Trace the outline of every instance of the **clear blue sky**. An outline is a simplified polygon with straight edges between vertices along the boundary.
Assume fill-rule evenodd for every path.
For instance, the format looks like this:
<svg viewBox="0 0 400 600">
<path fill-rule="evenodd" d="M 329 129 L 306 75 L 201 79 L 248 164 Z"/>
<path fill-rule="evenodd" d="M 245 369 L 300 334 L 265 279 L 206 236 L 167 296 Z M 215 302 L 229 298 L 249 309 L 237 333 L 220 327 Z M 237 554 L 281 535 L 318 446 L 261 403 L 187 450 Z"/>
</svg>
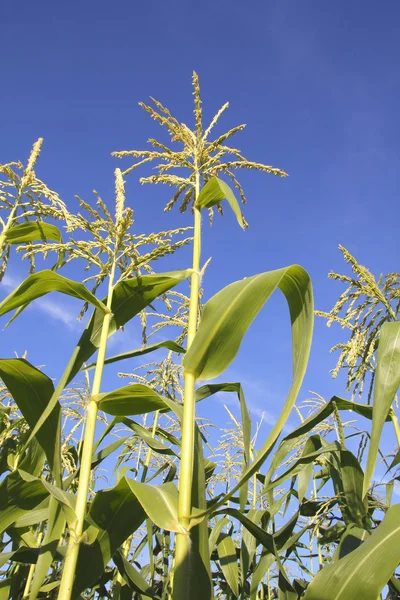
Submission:
<svg viewBox="0 0 400 600">
<path fill-rule="evenodd" d="M 248 172 L 241 176 L 249 201 L 245 213 L 251 228 L 243 234 L 230 216 L 215 220 L 215 226 L 205 231 L 203 258 L 213 257 L 205 284 L 207 297 L 224 285 L 248 275 L 298 262 L 312 275 L 317 308 L 329 309 L 342 289 L 326 279 L 328 271 L 345 268 L 337 247 L 340 242 L 375 273 L 398 270 L 400 242 L 398 231 L 400 175 L 399 114 L 400 80 L 399 3 L 355 0 L 334 3 L 306 0 L 301 2 L 220 0 L 197 2 L 72 1 L 64 3 L 44 2 L 4 3 L 1 13 L 1 109 L 0 162 L 27 157 L 32 142 L 42 135 L 46 139 L 37 173 L 69 203 L 76 193 L 88 199 L 93 188 L 112 201 L 114 167 L 123 165 L 109 156 L 112 150 L 143 148 L 148 137 L 162 135 L 158 127 L 136 104 L 151 95 L 163 101 L 181 121 L 192 123 L 191 70 L 199 72 L 205 114 L 211 116 L 228 99 L 232 105 L 221 125 L 225 129 L 243 122 L 249 125 L 234 141 L 247 157 L 285 169 L 291 176 L 285 180 Z M 277 296 L 259 317 L 227 377 L 243 380 L 251 405 L 275 415 L 287 389 L 290 375 L 290 350 L 288 320 L 282 298 Z M 2 335 L 2 355 L 28 350 L 33 364 L 44 364 L 47 374 L 57 377 L 80 330 L 67 319 L 76 306 L 55 295 L 54 315 L 46 320 L 44 307 L 30 310 L 38 317 L 33 322 L 27 314 Z M 189 223 L 189 215 L 163 215 L 165 192 L 159 187 L 139 188 L 134 173 L 128 180 L 128 191 L 139 231 L 149 231 Z M 311 389 L 328 398 L 334 393 L 344 395 L 343 382 L 332 382 L 328 372 L 336 360 L 327 353 L 340 334 L 317 320 L 311 362 L 302 397 Z M 21 264 L 13 262 L 11 274 L 18 278 L 24 273 Z M 188 253 L 174 259 L 176 267 L 187 267 Z M 62 340 L 53 348 L 57 323 Z M 128 348 L 137 345 L 137 339 L 124 342 Z"/>
</svg>

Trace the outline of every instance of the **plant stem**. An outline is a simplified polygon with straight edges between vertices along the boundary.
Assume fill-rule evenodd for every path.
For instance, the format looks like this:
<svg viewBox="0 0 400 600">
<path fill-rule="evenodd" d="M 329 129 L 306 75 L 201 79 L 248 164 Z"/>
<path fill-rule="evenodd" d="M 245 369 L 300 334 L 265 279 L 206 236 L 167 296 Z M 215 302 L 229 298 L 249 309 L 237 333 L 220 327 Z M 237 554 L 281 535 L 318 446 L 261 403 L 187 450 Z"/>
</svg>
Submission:
<svg viewBox="0 0 400 600">
<path fill-rule="evenodd" d="M 184 373 L 184 405 L 183 412 L 181 458 L 179 481 L 179 492 L 178 515 L 179 522 L 186 530 L 189 526 L 191 510 L 191 502 L 194 456 L 195 436 L 195 378 L 193 374 Z M 201 217 L 200 210 L 194 207 L 194 234 L 193 257 L 189 310 L 187 341 L 188 350 L 196 334 L 199 302 L 200 276 L 201 232 Z M 175 559 L 175 569 L 182 567 L 189 557 L 190 549 L 190 539 L 189 534 L 176 534 Z M 200 189 L 200 177 L 197 171 L 196 176 L 195 197 L 197 201 Z"/>
<path fill-rule="evenodd" d="M 91 467 L 96 425 L 97 421 L 98 405 L 94 398 L 100 391 L 102 377 L 110 323 L 112 317 L 111 310 L 115 264 L 115 260 L 110 271 L 107 300 L 107 307 L 111 311 L 104 315 L 101 335 L 95 372 L 92 387 L 91 398 L 88 405 L 80 471 L 76 504 L 76 520 L 74 528 L 70 529 L 69 543 L 58 596 L 59 600 L 70 600 L 72 591 L 76 567 L 83 530 L 91 472 Z"/>
</svg>

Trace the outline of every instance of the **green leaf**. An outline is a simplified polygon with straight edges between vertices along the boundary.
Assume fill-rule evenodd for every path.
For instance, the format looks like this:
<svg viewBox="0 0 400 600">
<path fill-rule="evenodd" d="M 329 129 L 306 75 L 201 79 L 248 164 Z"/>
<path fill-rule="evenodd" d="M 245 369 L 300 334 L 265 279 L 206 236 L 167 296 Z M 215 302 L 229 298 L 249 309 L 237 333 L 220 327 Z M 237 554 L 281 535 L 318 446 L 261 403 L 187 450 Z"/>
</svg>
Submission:
<svg viewBox="0 0 400 600">
<path fill-rule="evenodd" d="M 362 496 L 364 476 L 362 469 L 356 457 L 348 450 L 342 449 L 336 456 L 332 456 L 329 467 L 336 494 L 339 495 L 339 501 L 344 519 L 348 523 L 353 523 L 362 528 L 368 515 L 368 505 L 367 498 Z"/>
<path fill-rule="evenodd" d="M 365 472 L 363 491 L 363 497 L 367 494 L 372 478 L 378 453 L 379 443 L 384 423 L 388 416 L 391 405 L 397 390 L 400 384 L 400 321 L 383 324 L 381 330 L 377 358 L 377 364 L 375 374 L 373 405 L 372 430 L 368 456 Z"/>
<path fill-rule="evenodd" d="M 237 394 L 240 406 L 243 432 L 243 445 L 244 453 L 242 467 L 242 474 L 250 464 L 251 423 L 251 420 L 242 387 L 240 383 L 236 382 L 237 383 L 221 383 L 204 385 L 196 390 L 196 401 L 202 400 L 214 394 L 221 392 L 233 392 Z M 240 494 L 241 510 L 244 510 L 247 500 L 248 484 L 246 483 L 240 488 Z"/>
<path fill-rule="evenodd" d="M 132 384 L 113 391 L 99 394 L 93 397 L 98 403 L 99 409 L 110 415 L 123 417 L 126 416 L 139 415 L 162 409 L 169 409 L 168 403 L 153 389 L 143 384 Z"/>
<path fill-rule="evenodd" d="M 245 229 L 244 219 L 238 202 L 233 191 L 227 183 L 215 176 L 207 182 L 201 190 L 195 205 L 198 208 L 210 208 L 225 199 L 227 200 L 233 212 L 234 213 L 241 228 Z"/>
<path fill-rule="evenodd" d="M 122 576 L 129 587 L 139 594 L 141 594 L 146 597 L 154 598 L 157 597 L 152 589 L 147 582 L 135 568 L 132 564 L 129 563 L 120 551 L 119 551 L 114 555 L 113 560 Z"/>
<path fill-rule="evenodd" d="M 31 429 L 35 429 L 44 411 L 48 407 L 54 391 L 53 383 L 46 375 L 34 367 L 24 359 L 0 359 L 0 376 L 18 406 Z M 46 455 L 52 474 L 57 482 L 61 481 L 60 429 L 61 410 L 60 405 L 57 401 L 47 419 L 36 433 L 36 438 Z"/>
<path fill-rule="evenodd" d="M 45 270 L 29 275 L 23 282 L 0 303 L 0 317 L 13 309 L 23 306 L 32 301 L 45 295 L 50 292 L 58 292 L 80 299 L 93 305 L 104 313 L 109 312 L 105 305 L 99 300 L 81 283 L 66 278 L 51 270 Z"/>
<path fill-rule="evenodd" d="M 227 286 L 210 299 L 205 305 L 202 320 L 192 344 L 183 361 L 185 371 L 192 374 L 198 379 L 212 379 L 220 375 L 229 365 L 237 354 L 242 340 L 251 323 L 275 289 L 280 288 L 289 303 L 292 325 L 294 363 L 294 372 L 304 375 L 311 343 L 313 320 L 313 307 L 311 286 L 309 276 L 301 267 L 296 265 L 286 268 L 264 273 L 238 281 Z"/>
<path fill-rule="evenodd" d="M 400 561 L 400 505 L 395 505 L 389 508 L 383 521 L 373 532 L 371 536 L 359 547 L 348 555 L 318 572 L 310 584 L 305 595 L 305 600 L 340 600 L 358 598 L 365 600 L 376 600 L 395 570 Z"/>
<path fill-rule="evenodd" d="M 155 275 L 147 275 L 119 282 L 114 288 L 111 307 L 112 315 L 109 328 L 108 337 L 109 337 L 158 297 L 188 277 L 190 271 L 178 271 Z M 94 353 L 99 347 L 104 315 L 102 310 L 95 309 L 89 322 L 77 345 L 57 386 L 58 390 L 62 389 L 71 382 L 83 365 Z M 56 390 L 48 405 L 31 434 L 33 436 L 47 418 L 58 401 L 60 392 Z"/>
<path fill-rule="evenodd" d="M 302 454 L 299 459 L 293 462 L 289 468 L 283 473 L 271 482 L 264 488 L 263 493 L 267 492 L 273 489 L 291 477 L 295 476 L 302 471 L 305 465 L 312 464 L 316 458 L 323 454 L 332 452 L 336 452 L 340 450 L 340 446 L 336 441 L 331 444 L 328 444 L 308 454 Z"/>
<path fill-rule="evenodd" d="M 66 520 L 61 507 L 55 497 L 51 496 L 49 501 L 48 514 L 48 521 L 45 535 L 38 559 L 30 591 L 29 600 L 36 600 L 37 597 L 54 559 L 58 545 L 64 531 Z"/>
<path fill-rule="evenodd" d="M 178 523 L 178 490 L 172 482 L 153 486 L 148 484 L 141 483 L 125 477 L 125 479 L 132 492 L 136 497 L 144 510 L 153 523 L 162 529 L 178 533 L 187 534 L 186 530 Z"/>
<path fill-rule="evenodd" d="M 256 539 L 248 529 L 244 528 L 242 535 L 241 547 L 241 551 L 240 555 L 241 559 L 241 569 L 242 583 L 244 586 L 244 583 L 247 578 L 250 566 L 254 558 L 257 545 Z M 261 520 L 269 512 L 261 509 L 250 509 L 247 515 L 248 519 L 258 526 Z"/>
<path fill-rule="evenodd" d="M 184 270 L 152 275 L 145 275 L 122 281 L 115 286 L 113 292 L 111 311 L 113 315 L 110 324 L 108 338 L 148 306 L 157 298 L 180 283 L 190 275 L 190 271 Z M 73 362 L 68 368 L 67 384 L 69 383 L 99 347 L 103 320 L 103 312 L 96 309 L 78 343 L 79 351 Z"/>
<path fill-rule="evenodd" d="M 222 531 L 225 526 L 230 524 L 230 520 L 226 517 L 224 517 L 218 520 L 217 520 L 210 533 L 209 538 L 209 551 L 210 555 L 211 555 Z"/>
<path fill-rule="evenodd" d="M 48 497 L 48 493 L 40 480 L 36 479 L 32 481 L 25 481 L 16 470 L 7 476 L 0 484 L 0 533 L 18 520 L 27 515 L 27 516 L 44 501 Z"/>
<path fill-rule="evenodd" d="M 145 355 L 159 349 L 165 348 L 171 351 L 178 353 L 184 353 L 187 351 L 175 342 L 171 340 L 165 341 L 149 345 L 143 348 L 121 353 L 105 359 L 104 363 L 105 365 L 113 363 L 119 361 L 127 359 Z M 83 368 L 82 370 L 87 370 L 92 369 L 96 366 L 96 362 L 94 362 L 89 365 Z"/>
<path fill-rule="evenodd" d="M 292 326 L 293 362 L 293 377 L 290 389 L 281 413 L 253 462 L 242 475 L 236 486 L 220 500 L 220 506 L 239 489 L 252 475 L 258 471 L 271 451 L 288 417 L 295 402 L 305 374 L 310 350 L 313 326 L 313 303 L 311 283 L 308 275 L 299 265 L 262 274 L 232 284 L 217 294 L 206 304 L 203 317 L 193 343 L 185 356 L 183 363 L 186 370 L 193 373 L 196 377 L 209 378 L 218 376 L 228 365 L 236 354 L 245 332 L 254 318 L 274 289 L 279 287 L 288 301 Z"/>
<path fill-rule="evenodd" d="M 45 241 L 50 240 L 61 242 L 62 238 L 61 233 L 58 228 L 54 225 L 39 221 L 30 221 L 11 227 L 6 233 L 5 240 L 10 244 L 17 244 L 43 240 Z"/>
<path fill-rule="evenodd" d="M 288 453 L 293 450 L 299 440 L 316 426 L 330 416 L 333 412 L 336 406 L 338 410 L 347 410 L 372 420 L 372 407 L 355 403 L 336 396 L 333 396 L 320 410 L 309 417 L 299 426 L 282 439 L 277 450 L 273 456 L 272 461 L 264 480 L 265 486 L 269 483 L 276 469 L 281 466 Z M 390 421 L 389 415 L 386 420 Z"/>
<path fill-rule="evenodd" d="M 145 513 L 137 499 L 133 494 L 124 477 L 114 488 L 98 492 L 91 504 L 87 521 L 90 526 L 86 531 L 88 534 L 90 529 L 95 539 L 89 544 L 81 544 L 79 554 L 72 596 L 73 600 L 77 599 L 82 592 L 95 583 L 103 573 L 105 568 L 118 549 L 131 534 L 139 528 L 145 519 Z"/>
<path fill-rule="evenodd" d="M 217 545 L 217 550 L 221 568 L 225 578 L 234 596 L 238 598 L 239 592 L 239 572 L 236 551 L 236 547 L 231 537 L 224 535 Z"/>
<path fill-rule="evenodd" d="M 168 455 L 173 456 L 178 456 L 173 449 L 167 446 L 161 442 L 156 438 L 152 436 L 152 434 L 141 425 L 130 419 L 124 417 L 115 419 L 116 422 L 122 423 L 129 428 L 143 441 L 154 451 L 160 454 Z"/>
</svg>

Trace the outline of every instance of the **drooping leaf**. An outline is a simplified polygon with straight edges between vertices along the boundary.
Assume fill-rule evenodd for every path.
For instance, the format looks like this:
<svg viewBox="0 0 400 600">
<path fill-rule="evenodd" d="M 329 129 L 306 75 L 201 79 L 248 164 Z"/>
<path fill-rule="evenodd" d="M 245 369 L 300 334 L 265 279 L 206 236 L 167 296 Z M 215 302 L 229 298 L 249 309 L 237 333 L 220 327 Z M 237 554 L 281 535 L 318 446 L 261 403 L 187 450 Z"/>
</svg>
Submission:
<svg viewBox="0 0 400 600">
<path fill-rule="evenodd" d="M 4 477 L 6 478 L 0 483 L 0 533 L 18 520 L 25 516 L 29 516 L 30 512 L 39 506 L 44 500 L 48 498 L 48 493 L 40 480 L 34 478 L 33 482 L 23 480 L 17 470 Z"/>
<path fill-rule="evenodd" d="M 177 285 L 190 275 L 190 271 L 186 270 L 152 275 L 145 275 L 121 281 L 114 287 L 111 307 L 112 317 L 109 329 L 108 338 L 153 302 L 157 298 Z M 95 310 L 87 326 L 78 343 L 79 351 L 73 363 L 69 368 L 67 382 L 68 384 L 99 347 L 103 318 L 102 311 Z"/>
<path fill-rule="evenodd" d="M 212 379 L 220 375 L 229 365 L 237 354 L 242 340 L 247 330 L 256 316 L 273 292 L 278 288 L 284 293 L 289 305 L 292 324 L 293 344 L 294 372 L 304 373 L 306 367 L 311 339 L 313 323 L 313 307 L 311 286 L 309 276 L 301 267 L 296 265 L 289 267 L 264 273 L 238 281 L 227 286 L 210 299 L 205 305 L 202 320 L 192 344 L 183 361 L 186 372 L 192 374 L 198 379 Z"/>
<path fill-rule="evenodd" d="M 94 539 L 90 544 L 84 543 L 80 545 L 77 567 L 72 596 L 73 600 L 77 599 L 82 592 L 96 582 L 117 550 L 133 532 L 139 528 L 145 519 L 145 513 L 137 499 L 133 494 L 126 481 L 123 477 L 114 488 L 98 492 L 91 504 L 88 517 L 89 528 L 85 532 L 91 531 Z"/>
<path fill-rule="evenodd" d="M 341 446 L 336 442 L 331 443 L 333 444 L 328 444 L 321 447 L 317 450 L 310 452 L 310 454 L 302 454 L 299 459 L 293 462 L 289 468 L 265 487 L 264 492 L 267 492 L 282 484 L 285 481 L 301 472 L 305 465 L 309 465 L 313 463 L 316 458 L 323 454 L 339 451 Z"/>
<path fill-rule="evenodd" d="M 27 304 L 51 292 L 59 292 L 90 303 L 97 308 L 103 313 L 109 312 L 105 305 L 99 300 L 81 283 L 66 278 L 51 270 L 45 270 L 29 275 L 23 282 L 0 303 L 0 317 L 14 309 Z"/>
<path fill-rule="evenodd" d="M 243 586 L 248 575 L 249 569 L 255 555 L 257 544 L 256 539 L 248 529 L 244 528 L 242 535 L 240 556 L 241 560 L 241 570 L 242 582 Z M 261 520 L 266 513 L 266 511 L 261 509 L 250 509 L 247 515 L 248 519 L 258 526 Z"/>
<path fill-rule="evenodd" d="M 319 571 L 309 585 L 304 600 L 341 600 L 349 598 L 361 598 L 365 600 L 375 600 L 388 582 L 400 561 L 400 505 L 395 505 L 389 508 L 383 521 L 363 544 L 343 558 Z"/>
<path fill-rule="evenodd" d="M 220 500 L 220 506 L 239 489 L 252 475 L 258 471 L 272 449 L 290 413 L 302 383 L 306 368 L 310 349 L 313 325 L 313 305 L 311 283 L 308 275 L 301 267 L 293 266 L 287 268 L 255 276 L 232 284 L 217 294 L 206 304 L 202 320 L 193 342 L 183 361 L 185 369 L 199 378 L 210 378 L 218 376 L 229 364 L 236 354 L 244 334 L 252 321 L 272 292 L 279 287 L 284 294 L 289 304 L 292 327 L 293 355 L 293 376 L 292 383 L 281 413 L 254 461 L 246 470 L 235 487 Z"/>
<path fill-rule="evenodd" d="M 367 494 L 372 478 L 378 453 L 379 443 L 384 423 L 388 416 L 391 405 L 397 390 L 400 385 L 400 321 L 385 323 L 382 327 L 380 335 L 375 376 L 373 402 L 373 407 L 372 430 L 367 462 L 365 473 L 363 491 L 363 497 Z"/>
<path fill-rule="evenodd" d="M 223 535 L 220 540 L 217 546 L 217 550 L 221 569 L 228 584 L 235 598 L 239 596 L 239 573 L 236 552 L 236 547 L 231 537 L 227 535 Z"/>
<path fill-rule="evenodd" d="M 201 190 L 196 203 L 196 207 L 201 208 L 211 208 L 225 199 L 227 200 L 232 210 L 235 215 L 240 226 L 243 230 L 245 228 L 243 216 L 238 202 L 233 191 L 227 183 L 219 178 L 214 176 L 207 182 Z"/>
<path fill-rule="evenodd" d="M 21 411 L 31 430 L 35 430 L 42 415 L 49 405 L 54 389 L 51 379 L 30 364 L 26 359 L 0 359 L 0 376 Z M 46 454 L 51 471 L 56 481 L 61 482 L 60 425 L 61 412 L 60 405 L 57 401 L 47 419 L 36 433 L 36 438 Z"/>
<path fill-rule="evenodd" d="M 104 363 L 105 365 L 113 363 L 119 361 L 137 357 L 142 356 L 157 350 L 164 348 L 177 353 L 184 353 L 187 351 L 175 342 L 171 340 L 167 340 L 165 341 L 149 345 L 143 348 L 138 349 L 118 354 L 111 357 L 105 359 Z M 94 362 L 84 368 L 83 370 L 88 370 L 94 368 L 97 364 Z"/>
<path fill-rule="evenodd" d="M 220 535 L 224 527 L 230 524 L 230 520 L 226 517 L 217 520 L 210 533 L 209 538 L 209 551 L 210 555 L 213 552 L 214 548 L 218 541 Z"/>
<path fill-rule="evenodd" d="M 56 554 L 57 548 L 65 528 L 66 520 L 60 505 L 54 496 L 51 496 L 49 501 L 48 514 L 48 520 L 45 534 L 42 546 L 40 550 L 34 575 L 30 590 L 29 600 L 36 600 L 40 591 Z"/>
<path fill-rule="evenodd" d="M 244 473 L 250 464 L 251 423 L 250 415 L 247 406 L 242 386 L 238 381 L 234 383 L 221 383 L 204 385 L 196 390 L 196 401 L 202 400 L 216 393 L 223 392 L 233 392 L 237 394 L 240 406 L 243 432 L 243 447 L 244 451 L 242 469 L 242 473 Z M 240 494 L 241 510 L 244 510 L 247 501 L 248 489 L 247 481 L 240 489 Z"/>
<path fill-rule="evenodd" d="M 151 485 L 138 482 L 129 478 L 125 478 L 127 483 L 151 521 L 162 529 L 178 533 L 186 534 L 185 529 L 178 523 L 178 492 L 173 482 L 159 485 Z"/>
<path fill-rule="evenodd" d="M 113 560 L 122 576 L 131 589 L 145 597 L 156 598 L 158 597 L 146 581 L 136 569 L 133 565 L 128 562 L 121 552 L 118 552 L 114 555 Z"/>
<path fill-rule="evenodd" d="M 50 240 L 60 242 L 62 241 L 61 232 L 55 225 L 39 221 L 30 221 L 10 227 L 6 233 L 6 241 L 10 244 L 20 244 L 29 242 L 42 240 L 46 241 Z"/>
<path fill-rule="evenodd" d="M 270 482 L 273 475 L 277 468 L 283 463 L 285 458 L 294 448 L 299 440 L 316 426 L 330 416 L 335 411 L 335 405 L 338 410 L 347 410 L 372 420 L 372 407 L 365 405 L 355 403 L 336 396 L 333 396 L 327 403 L 323 405 L 321 409 L 309 417 L 299 426 L 282 439 L 277 450 L 273 456 L 270 467 L 265 477 L 264 482 L 266 486 Z M 387 417 L 388 422 L 391 417 Z"/>
<path fill-rule="evenodd" d="M 144 384 L 132 384 L 113 391 L 99 394 L 93 397 L 98 403 L 99 409 L 108 414 L 121 417 L 145 414 L 146 413 L 169 408 L 163 398 L 155 390 Z"/>
</svg>

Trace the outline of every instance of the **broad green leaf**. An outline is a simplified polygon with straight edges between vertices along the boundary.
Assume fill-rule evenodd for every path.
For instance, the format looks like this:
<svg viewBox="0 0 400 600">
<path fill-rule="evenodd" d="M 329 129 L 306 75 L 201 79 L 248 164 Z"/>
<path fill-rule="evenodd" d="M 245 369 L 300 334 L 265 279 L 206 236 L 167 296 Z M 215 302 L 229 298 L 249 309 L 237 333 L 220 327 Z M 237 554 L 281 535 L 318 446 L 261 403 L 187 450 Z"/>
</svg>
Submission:
<svg viewBox="0 0 400 600">
<path fill-rule="evenodd" d="M 178 523 L 178 492 L 173 482 L 154 486 L 138 482 L 129 478 L 125 478 L 126 481 L 133 493 L 136 497 L 144 510 L 153 523 L 162 529 L 178 533 L 186 534 L 185 529 Z"/>
<path fill-rule="evenodd" d="M 225 578 L 234 596 L 238 598 L 239 592 L 239 572 L 236 551 L 236 547 L 231 537 L 223 535 L 217 546 L 217 550 L 221 568 Z"/>
<path fill-rule="evenodd" d="M 192 344 L 183 361 L 185 371 L 192 374 L 198 379 L 212 379 L 220 375 L 229 365 L 237 354 L 243 337 L 256 316 L 275 289 L 279 288 L 284 293 L 289 306 L 292 325 L 294 373 L 303 376 L 306 368 L 311 340 L 313 324 L 313 306 L 311 286 L 309 276 L 301 267 L 296 265 L 289 267 L 264 273 L 238 281 L 227 286 L 210 299 L 205 305 L 202 320 Z"/>
<path fill-rule="evenodd" d="M 0 581 L 0 600 L 9 600 L 10 596 L 11 578 L 6 578 Z"/>
<path fill-rule="evenodd" d="M 329 465 L 329 469 L 335 492 L 339 498 L 339 503 L 344 519 L 346 523 L 353 523 L 362 528 L 365 527 L 365 520 L 368 515 L 367 509 L 368 505 L 367 498 L 362 496 L 364 476 L 362 469 L 356 457 L 348 450 L 341 450 L 337 455 L 333 455 Z"/>
<path fill-rule="evenodd" d="M 29 600 L 36 600 L 44 582 L 56 554 L 57 548 L 65 528 L 66 520 L 60 505 L 54 496 L 51 496 L 49 501 L 47 526 L 45 534 L 35 570 L 34 577 L 30 589 Z"/>
<path fill-rule="evenodd" d="M 183 361 L 185 370 L 192 373 L 198 378 L 210 378 L 218 376 L 230 363 L 236 354 L 244 334 L 254 318 L 270 295 L 278 286 L 283 292 L 289 304 L 292 327 L 293 361 L 293 377 L 290 389 L 281 413 L 252 464 L 248 467 L 236 486 L 220 500 L 220 506 L 241 487 L 252 475 L 258 471 L 270 452 L 288 418 L 302 383 L 306 370 L 311 343 L 313 324 L 313 304 L 311 282 L 306 272 L 299 265 L 255 276 L 232 284 L 217 294 L 206 304 L 202 320 L 193 342 Z"/>
<path fill-rule="evenodd" d="M 44 411 L 48 407 L 54 391 L 53 383 L 45 374 L 34 367 L 24 359 L 0 359 L 0 376 L 21 411 L 31 430 L 35 429 Z M 60 432 L 60 426 L 61 412 L 60 405 L 57 400 L 48 418 L 36 432 L 36 438 L 46 454 L 50 468 L 57 483 L 61 481 Z"/>
<path fill-rule="evenodd" d="M 300 503 L 301 503 L 308 490 L 309 484 L 313 474 L 313 468 L 314 470 L 313 462 L 308 463 L 300 471 L 297 478 L 298 482 L 298 498 Z M 315 435 L 309 437 L 305 444 L 304 448 L 302 452 L 302 457 L 312 453 L 320 449 L 321 447 L 321 441 L 319 436 Z"/>
<path fill-rule="evenodd" d="M 341 600 L 357 598 L 364 600 L 377 600 L 378 596 L 385 586 L 400 562 L 400 505 L 395 505 L 389 508 L 381 524 L 375 529 L 370 537 L 359 547 L 348 555 L 318 572 L 310 584 L 305 595 L 305 600 Z"/>
<path fill-rule="evenodd" d="M 244 528 L 242 535 L 240 556 L 241 560 L 241 572 L 242 582 L 243 586 L 247 578 L 250 566 L 254 558 L 257 545 L 256 539 L 248 529 Z M 261 509 L 250 509 L 247 515 L 248 519 L 258 526 L 261 520 L 265 514 L 269 512 Z"/>
<path fill-rule="evenodd" d="M 45 453 L 43 449 L 40 445 L 36 438 L 34 437 L 27 448 L 27 452 L 22 461 L 18 462 L 18 467 L 23 470 L 31 474 L 36 477 L 42 473 L 45 461 Z"/>
<path fill-rule="evenodd" d="M 251 582 L 250 587 L 250 600 L 257 600 L 257 593 L 258 587 L 263 580 L 269 568 L 274 564 L 275 560 L 275 555 L 267 551 L 264 551 L 262 554 L 258 563 L 252 574 Z"/>
<path fill-rule="evenodd" d="M 61 231 L 54 225 L 39 221 L 30 221 L 11 227 L 6 233 L 6 241 L 10 244 L 20 244 L 34 241 L 45 240 L 43 241 L 50 240 L 60 242 L 62 241 Z"/>
<path fill-rule="evenodd" d="M 377 364 L 375 374 L 373 406 L 372 431 L 364 480 L 363 493 L 363 497 L 367 494 L 372 478 L 378 453 L 379 443 L 384 423 L 387 418 L 395 395 L 400 384 L 400 321 L 383 324 L 381 330 L 377 358 Z"/>
<path fill-rule="evenodd" d="M 152 589 L 147 582 L 141 575 L 133 565 L 128 562 L 121 552 L 118 552 L 114 555 L 113 560 L 117 567 L 121 575 L 129 586 L 132 589 L 139 594 L 142 594 L 143 596 L 152 598 L 157 597 Z"/>
<path fill-rule="evenodd" d="M 243 447 L 244 451 L 242 469 L 242 473 L 244 473 L 250 464 L 251 423 L 250 415 L 247 406 L 242 387 L 240 383 L 236 382 L 237 383 L 221 383 L 204 385 L 196 390 L 196 401 L 202 400 L 216 393 L 223 392 L 233 392 L 237 394 L 240 406 L 243 432 Z M 247 481 L 240 489 L 240 494 L 241 510 L 244 510 L 247 501 L 248 489 Z"/>
<path fill-rule="evenodd" d="M 110 415 L 123 417 L 128 416 L 139 415 L 158 410 L 169 408 L 168 405 L 160 395 L 150 387 L 143 384 L 132 384 L 113 391 L 99 394 L 93 397 L 98 403 L 99 409 Z"/>
<path fill-rule="evenodd" d="M 145 275 L 121 281 L 114 287 L 111 307 L 112 317 L 110 324 L 108 337 L 112 336 L 117 330 L 121 328 L 157 298 L 177 285 L 190 275 L 190 270 L 184 270 L 152 275 Z M 103 318 L 102 311 L 96 309 L 78 343 L 79 351 L 72 365 L 68 367 L 67 383 L 69 383 L 99 347 Z"/>
<path fill-rule="evenodd" d="M 301 472 L 305 465 L 312 464 L 316 458 L 323 454 L 332 452 L 336 452 L 340 450 L 340 446 L 336 441 L 331 444 L 328 444 L 308 454 L 299 456 L 301 457 L 293 462 L 289 468 L 286 471 L 271 482 L 264 488 L 264 492 L 267 492 L 282 484 L 285 481 Z"/>
<path fill-rule="evenodd" d="M 127 359 L 145 355 L 154 351 L 164 348 L 177 353 L 184 353 L 187 351 L 175 342 L 171 340 L 165 341 L 149 345 L 145 347 L 138 349 L 118 354 L 111 357 L 105 359 L 104 363 L 105 365 L 113 363 L 119 361 Z M 95 361 L 81 370 L 86 370 L 93 369 L 96 365 Z"/>
<path fill-rule="evenodd" d="M 27 515 L 41 504 L 48 497 L 48 493 L 40 480 L 26 481 L 22 478 L 18 472 L 14 471 L 7 476 L 0 484 L 0 533 L 18 520 Z"/>
<path fill-rule="evenodd" d="M 210 533 L 209 538 L 209 550 L 210 556 L 213 551 L 215 546 L 224 527 L 230 524 L 230 520 L 226 517 L 224 517 L 218 520 L 217 520 Z"/>
<path fill-rule="evenodd" d="M 274 553 L 274 549 L 273 536 L 269 533 L 260 527 L 252 520 L 245 515 L 240 511 L 233 508 L 226 507 L 214 513 L 214 516 L 223 515 L 229 515 L 235 518 L 241 522 L 244 527 L 253 535 L 257 542 L 263 545 L 269 552 Z"/>
<path fill-rule="evenodd" d="M 347 410 L 372 420 L 372 407 L 365 405 L 355 403 L 336 396 L 333 396 L 320 410 L 308 418 L 298 427 L 282 439 L 277 450 L 273 456 L 270 467 L 265 477 L 264 482 L 266 486 L 270 482 L 273 475 L 277 468 L 280 467 L 288 453 L 292 451 L 299 440 L 316 426 L 330 416 L 333 412 L 336 406 L 338 410 Z M 386 420 L 390 421 L 389 415 Z"/>
<path fill-rule="evenodd" d="M 175 286 L 189 276 L 190 271 L 176 271 L 157 275 L 146 275 L 119 282 L 114 288 L 111 308 L 112 314 L 108 333 L 108 337 L 111 336 L 159 296 Z M 104 316 L 102 310 L 95 309 L 87 326 L 72 354 L 63 374 L 49 403 L 31 434 L 33 436 L 47 418 L 58 401 L 59 396 L 64 387 L 69 384 L 81 368 L 99 347 Z"/>
<path fill-rule="evenodd" d="M 334 560 L 338 560 L 349 554 L 359 547 L 370 536 L 369 532 L 364 529 L 359 527 L 353 523 L 350 523 L 345 529 L 345 530 L 342 534 L 334 556 Z"/>
<path fill-rule="evenodd" d="M 51 498 L 47 497 L 33 509 L 28 512 L 24 515 L 20 517 L 15 521 L 13 526 L 16 528 L 21 528 L 30 527 L 48 519 L 49 513 L 48 508 Z"/>
<path fill-rule="evenodd" d="M 119 419 L 117 417 L 116 421 L 122 423 L 129 428 L 143 441 L 154 451 L 160 454 L 168 455 L 173 456 L 178 456 L 174 450 L 161 442 L 156 438 L 152 436 L 152 434 L 141 425 L 130 419 L 124 417 Z"/>
<path fill-rule="evenodd" d="M 23 306 L 32 301 L 45 295 L 50 292 L 58 292 L 80 299 L 93 305 L 104 313 L 109 312 L 105 305 L 99 300 L 81 283 L 66 278 L 51 270 L 45 270 L 29 275 L 23 282 L 0 303 L 0 317 L 13 309 Z"/>
<path fill-rule="evenodd" d="M 241 212 L 239 204 L 234 193 L 230 187 L 226 182 L 215 176 L 207 182 L 201 190 L 195 205 L 198 208 L 210 208 L 215 205 L 220 203 L 222 200 L 226 199 L 235 215 L 240 226 L 243 230 L 245 228 L 243 216 Z"/>
<path fill-rule="evenodd" d="M 0 554 L 0 568 L 4 566 L 8 562 L 18 562 L 26 564 L 35 564 L 38 558 L 39 550 L 38 548 L 30 548 L 25 546 L 21 546 L 21 547 L 13 551 Z"/>
<path fill-rule="evenodd" d="M 145 513 L 137 499 L 133 494 L 124 477 L 114 488 L 98 492 L 91 504 L 87 520 L 91 528 L 86 529 L 86 534 L 91 529 L 95 531 L 94 540 L 89 544 L 81 544 L 80 547 L 72 598 L 77 599 L 82 592 L 95 583 L 102 574 L 105 568 L 118 549 L 132 533 L 138 529 L 145 519 Z"/>
</svg>

